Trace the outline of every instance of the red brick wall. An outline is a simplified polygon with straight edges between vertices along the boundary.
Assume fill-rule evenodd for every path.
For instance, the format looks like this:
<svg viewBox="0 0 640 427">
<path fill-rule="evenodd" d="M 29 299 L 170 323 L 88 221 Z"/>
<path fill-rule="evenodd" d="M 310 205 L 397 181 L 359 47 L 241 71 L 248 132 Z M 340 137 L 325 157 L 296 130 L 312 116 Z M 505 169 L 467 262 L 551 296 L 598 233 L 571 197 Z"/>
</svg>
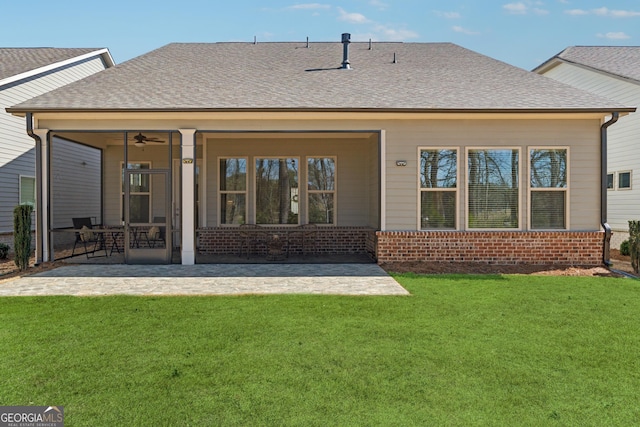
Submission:
<svg viewBox="0 0 640 427">
<path fill-rule="evenodd" d="M 471 262 L 495 264 L 547 264 L 593 266 L 602 264 L 603 232 L 509 232 L 429 231 L 385 232 L 377 231 L 376 236 L 376 257 L 378 263 L 424 261 L 449 262 Z"/>
<path fill-rule="evenodd" d="M 374 254 L 375 230 L 367 227 L 318 227 L 318 228 L 316 243 L 316 252 L 320 254 L 358 254 L 367 253 Z M 241 238 L 237 227 L 209 227 L 198 229 L 198 247 L 199 253 L 216 255 L 225 254 L 235 254 L 239 252 Z M 284 235 L 288 232 L 291 236 L 289 253 L 294 255 L 302 252 L 301 242 L 295 234 L 296 227 L 263 227 L 265 232 Z M 258 251 L 266 252 L 266 246 L 257 247 Z M 305 250 L 309 253 L 309 248 L 307 244 Z"/>
</svg>

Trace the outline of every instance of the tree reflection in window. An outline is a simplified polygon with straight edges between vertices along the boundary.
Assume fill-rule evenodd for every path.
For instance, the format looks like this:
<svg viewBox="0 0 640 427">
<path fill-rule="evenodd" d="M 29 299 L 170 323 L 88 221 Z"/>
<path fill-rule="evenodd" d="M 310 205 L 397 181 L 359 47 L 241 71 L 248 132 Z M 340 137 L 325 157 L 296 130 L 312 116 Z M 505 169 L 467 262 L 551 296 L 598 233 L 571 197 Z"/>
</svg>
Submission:
<svg viewBox="0 0 640 427">
<path fill-rule="evenodd" d="M 256 224 L 298 224 L 298 161 L 294 158 L 257 158 L 256 163 Z"/>
<path fill-rule="evenodd" d="M 308 215 L 309 223 L 314 224 L 334 224 L 335 198 L 335 159 L 331 158 L 314 158 L 307 158 L 308 176 Z"/>
</svg>

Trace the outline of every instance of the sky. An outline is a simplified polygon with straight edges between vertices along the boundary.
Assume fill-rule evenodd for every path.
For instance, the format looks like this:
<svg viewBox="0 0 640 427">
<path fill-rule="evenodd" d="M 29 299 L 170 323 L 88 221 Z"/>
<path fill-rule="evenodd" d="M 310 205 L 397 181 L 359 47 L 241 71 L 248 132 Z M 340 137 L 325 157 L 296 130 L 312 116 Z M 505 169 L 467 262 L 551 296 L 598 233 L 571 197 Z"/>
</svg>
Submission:
<svg viewBox="0 0 640 427">
<path fill-rule="evenodd" d="M 305 41 L 340 41 L 342 33 L 350 33 L 355 41 L 451 42 L 518 67 L 531 70 L 567 47 L 576 45 L 615 46 L 640 45 L 640 0 L 521 0 L 450 0 L 446 1 L 412 0 L 287 1 L 229 0 L 222 1 L 206 0 L 109 0 L 105 1 L 79 0 L 31 0 L 27 2 L 1 0 L 0 47 L 71 47 L 108 48 L 117 64 L 172 42 L 254 42 Z"/>
</svg>

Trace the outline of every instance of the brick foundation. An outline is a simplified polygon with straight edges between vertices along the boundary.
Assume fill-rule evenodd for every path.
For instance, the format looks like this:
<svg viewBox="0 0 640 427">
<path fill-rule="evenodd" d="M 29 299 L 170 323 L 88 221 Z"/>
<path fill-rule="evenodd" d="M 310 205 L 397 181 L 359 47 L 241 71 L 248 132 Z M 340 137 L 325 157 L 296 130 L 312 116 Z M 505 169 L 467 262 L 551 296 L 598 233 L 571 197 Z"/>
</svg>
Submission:
<svg viewBox="0 0 640 427">
<path fill-rule="evenodd" d="M 602 264 L 603 232 L 509 232 L 429 231 L 385 232 L 377 231 L 375 236 L 377 249 L 376 258 L 379 264 L 389 262 L 413 262 L 417 261 L 434 262 L 472 262 L 494 264 L 543 264 L 597 266 Z"/>
<path fill-rule="evenodd" d="M 368 227 L 326 227 L 322 226 L 318 228 L 316 243 L 316 253 L 321 254 L 331 255 L 352 254 L 373 254 L 375 250 L 375 230 Z M 238 228 L 234 227 L 209 227 L 198 229 L 198 250 L 200 254 L 216 255 L 237 254 L 240 248 L 241 240 Z M 303 253 L 299 240 L 294 238 L 295 227 L 264 227 L 264 231 L 273 234 L 283 234 L 287 232 L 291 234 L 289 253 L 294 255 Z M 257 250 L 266 253 L 266 247 L 260 245 Z"/>
</svg>

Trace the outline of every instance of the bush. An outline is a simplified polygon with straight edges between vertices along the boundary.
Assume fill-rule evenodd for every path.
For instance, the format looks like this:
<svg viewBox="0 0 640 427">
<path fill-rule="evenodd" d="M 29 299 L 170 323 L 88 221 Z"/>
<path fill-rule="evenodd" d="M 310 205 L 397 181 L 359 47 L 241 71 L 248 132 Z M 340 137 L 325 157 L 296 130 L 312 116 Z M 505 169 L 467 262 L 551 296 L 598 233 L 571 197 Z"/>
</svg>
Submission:
<svg viewBox="0 0 640 427">
<path fill-rule="evenodd" d="M 31 253 L 31 216 L 33 209 L 33 207 L 29 205 L 18 205 L 14 210 L 14 238 L 15 264 L 21 271 L 27 269 L 29 266 L 29 260 Z"/>
<path fill-rule="evenodd" d="M 630 234 L 629 243 L 630 248 L 631 265 L 635 273 L 638 274 L 639 272 L 640 250 L 640 221 L 637 220 L 633 221 L 629 221 L 629 236 Z"/>
<path fill-rule="evenodd" d="M 0 243 L 0 259 L 5 260 L 3 259 L 7 259 L 10 247 L 6 244 L 4 243 Z"/>
<path fill-rule="evenodd" d="M 624 240 L 620 245 L 620 254 L 624 256 L 629 256 L 630 254 L 630 246 L 629 240 Z"/>
</svg>

